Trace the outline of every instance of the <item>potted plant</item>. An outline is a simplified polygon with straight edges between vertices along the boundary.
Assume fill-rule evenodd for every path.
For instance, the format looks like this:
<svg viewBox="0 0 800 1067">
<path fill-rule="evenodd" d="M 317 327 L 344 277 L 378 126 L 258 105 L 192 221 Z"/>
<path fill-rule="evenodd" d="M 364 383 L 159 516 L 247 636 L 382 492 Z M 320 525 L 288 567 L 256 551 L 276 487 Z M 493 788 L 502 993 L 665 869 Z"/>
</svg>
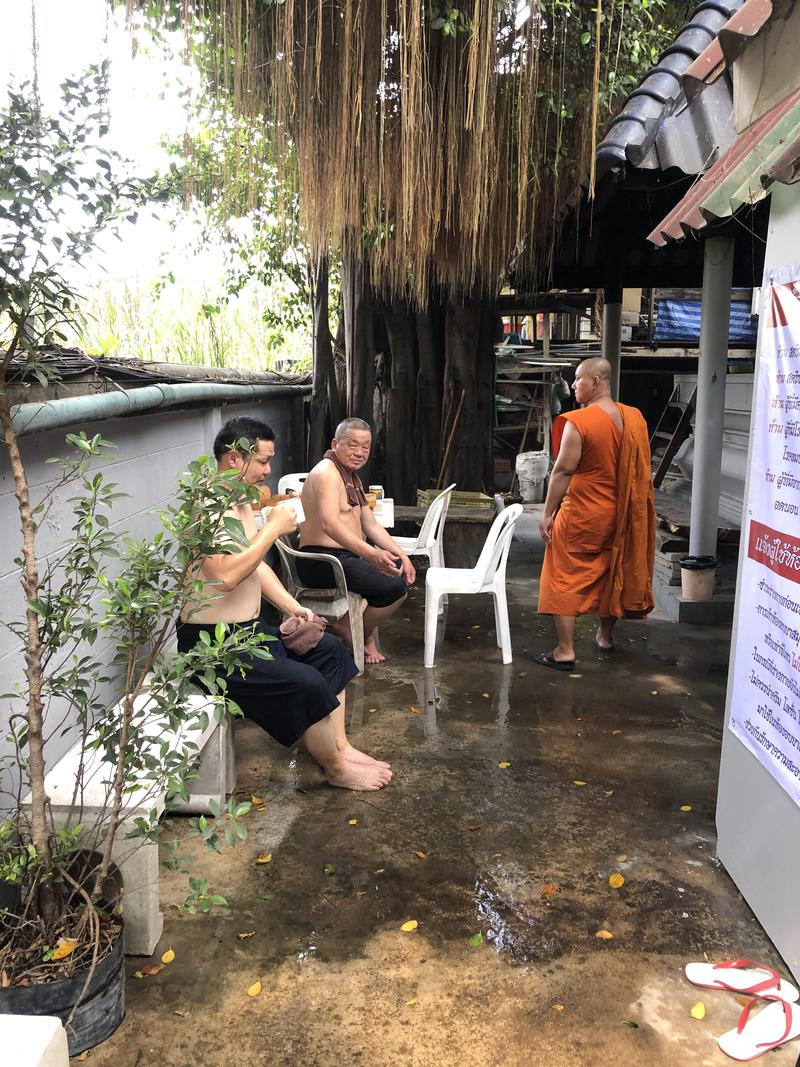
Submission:
<svg viewBox="0 0 800 1067">
<path fill-rule="evenodd" d="M 14 421 L 14 394 L 32 380 L 47 388 L 57 375 L 47 353 L 65 339 L 65 328 L 79 316 L 79 301 L 69 272 L 91 253 L 98 233 L 142 202 L 165 194 L 164 182 L 132 180 L 121 173 L 122 160 L 103 146 L 106 69 L 98 66 L 82 80 L 65 83 L 60 114 L 46 117 L 32 91 L 12 92 L 0 120 L 0 426 L 19 513 L 20 611 L 4 611 L 5 623 L 17 640 L 25 673 L 15 691 L 1 696 L 11 750 L 0 766 L 0 1013 L 57 1014 L 67 1023 L 72 1056 L 111 1033 L 124 1012 L 119 880 L 111 854 L 123 835 L 133 847 L 162 835 L 157 808 L 132 826 L 124 819 L 130 794 L 186 796 L 197 753 L 190 731 L 205 729 L 207 710 L 198 713 L 187 700 L 193 677 L 201 676 L 210 694 L 224 698 L 213 664 L 232 670 L 241 652 L 270 656 L 260 637 L 218 626 L 213 640 L 184 655 L 167 656 L 176 615 L 203 588 L 195 575 L 202 557 L 243 544 L 242 526 L 225 515 L 234 497 L 245 490 L 204 458 L 191 463 L 152 537 L 139 540 L 123 538 L 112 529 L 113 507 L 120 494 L 96 467 L 112 446 L 99 435 L 69 434 L 70 455 L 57 460 L 53 480 L 37 497 L 29 483 Z M 75 757 L 75 789 L 66 816 L 55 821 L 47 795 L 48 739 L 58 734 Z M 193 829 L 212 848 L 247 837 L 241 819 L 250 807 L 231 800 L 227 807 L 193 821 Z M 37 550 L 39 533 L 55 500 L 70 494 L 71 529 L 58 550 L 44 561 Z M 84 779 L 100 765 L 107 785 L 106 801 L 90 820 L 81 806 Z M 224 901 L 195 878 L 185 906 L 205 910 Z M 188 731 L 188 743 L 175 747 L 163 740 L 163 732 Z M 237 707 L 218 698 L 212 713 L 220 718 Z"/>
</svg>

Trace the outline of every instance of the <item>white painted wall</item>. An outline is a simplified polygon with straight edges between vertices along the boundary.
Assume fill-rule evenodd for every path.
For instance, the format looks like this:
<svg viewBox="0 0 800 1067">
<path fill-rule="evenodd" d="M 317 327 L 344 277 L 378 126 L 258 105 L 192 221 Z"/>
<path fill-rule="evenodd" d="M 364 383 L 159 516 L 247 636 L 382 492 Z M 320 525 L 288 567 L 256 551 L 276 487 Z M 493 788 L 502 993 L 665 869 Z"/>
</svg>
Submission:
<svg viewBox="0 0 800 1067">
<path fill-rule="evenodd" d="M 800 925 L 797 914 L 798 887 L 800 883 L 800 809 L 752 754 L 729 729 L 731 686 L 729 682 L 722 750 L 717 808 L 718 856 L 787 964 L 795 979 L 800 980 Z M 765 277 L 772 269 L 800 260 L 800 185 L 786 186 L 776 184 L 773 188 L 765 265 Z M 734 629 L 735 634 L 740 610 L 748 611 L 749 605 L 741 605 L 737 590 Z M 739 573 L 748 539 L 741 539 Z M 733 654 L 728 677 L 734 678 Z"/>
<path fill-rule="evenodd" d="M 65 435 L 70 432 L 100 433 L 117 447 L 113 459 L 97 466 L 108 480 L 115 482 L 128 497 L 117 502 L 111 517 L 113 530 L 140 538 L 158 529 L 155 513 L 172 499 L 178 475 L 192 458 L 210 453 L 215 435 L 227 419 L 245 414 L 265 420 L 276 432 L 276 456 L 268 483 L 275 490 L 279 475 L 298 470 L 303 450 L 302 397 L 277 397 L 273 400 L 233 404 L 182 411 L 168 409 L 157 412 L 34 434 L 20 440 L 34 501 L 52 480 L 58 469 L 45 461 L 51 456 L 66 455 Z M 19 526 L 11 476 L 4 450 L 0 447 L 0 620 L 6 621 L 24 614 L 24 600 L 14 559 L 19 553 Z M 62 492 L 41 531 L 39 540 L 43 560 L 56 551 L 69 534 L 72 519 L 67 498 L 75 491 Z M 17 641 L 5 626 L 0 626 L 0 694 L 8 694 L 23 676 L 24 663 Z M 0 696 L 0 790 L 5 791 L 17 786 L 1 758 L 12 750 L 6 739 L 13 701 Z M 62 737 L 59 729 L 47 744 L 47 760 L 56 760 L 71 742 L 68 736 Z M 52 706 L 49 718 L 50 731 L 59 722 L 64 710 Z M 0 809 L 9 805 L 8 793 L 0 792 Z"/>
</svg>

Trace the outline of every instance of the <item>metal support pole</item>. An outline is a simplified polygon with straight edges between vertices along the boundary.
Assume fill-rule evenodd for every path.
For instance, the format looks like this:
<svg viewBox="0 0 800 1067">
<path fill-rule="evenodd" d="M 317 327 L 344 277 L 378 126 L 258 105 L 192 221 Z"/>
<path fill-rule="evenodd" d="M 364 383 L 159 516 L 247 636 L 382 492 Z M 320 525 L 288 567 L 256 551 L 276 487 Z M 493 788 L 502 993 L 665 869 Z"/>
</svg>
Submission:
<svg viewBox="0 0 800 1067">
<path fill-rule="evenodd" d="M 729 328 L 734 246 L 732 238 L 715 237 L 706 240 L 704 248 L 704 265 L 694 442 L 689 551 L 692 556 L 716 555 L 717 542 Z"/>
<path fill-rule="evenodd" d="M 619 400 L 621 357 L 622 321 L 622 286 L 606 286 L 603 313 L 601 348 L 601 354 L 611 365 L 611 395 L 614 400 Z"/>
</svg>

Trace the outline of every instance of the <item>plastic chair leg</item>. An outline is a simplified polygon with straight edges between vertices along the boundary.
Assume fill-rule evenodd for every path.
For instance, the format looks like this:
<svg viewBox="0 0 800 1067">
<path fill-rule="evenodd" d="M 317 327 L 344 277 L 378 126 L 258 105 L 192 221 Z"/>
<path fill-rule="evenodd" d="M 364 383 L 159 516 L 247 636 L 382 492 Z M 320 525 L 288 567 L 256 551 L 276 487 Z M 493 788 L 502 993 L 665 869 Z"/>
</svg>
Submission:
<svg viewBox="0 0 800 1067">
<path fill-rule="evenodd" d="M 353 650 L 353 658 L 360 673 L 364 673 L 364 642 L 363 613 L 365 605 L 364 599 L 357 594 L 348 593 L 349 617 Z"/>
<path fill-rule="evenodd" d="M 424 650 L 424 667 L 429 668 L 434 667 L 440 596 L 426 588 L 425 621 Z"/>
<path fill-rule="evenodd" d="M 439 567 L 444 567 L 444 556 L 443 549 L 440 543 L 435 542 L 429 552 L 429 562 L 430 566 Z M 438 613 L 440 616 L 444 615 L 445 607 L 449 601 L 446 593 L 440 597 Z"/>
<path fill-rule="evenodd" d="M 494 590 L 493 596 L 495 607 L 495 614 L 498 631 L 498 645 L 502 651 L 502 660 L 505 665 L 512 662 L 512 653 L 510 629 L 505 584 Z"/>
</svg>

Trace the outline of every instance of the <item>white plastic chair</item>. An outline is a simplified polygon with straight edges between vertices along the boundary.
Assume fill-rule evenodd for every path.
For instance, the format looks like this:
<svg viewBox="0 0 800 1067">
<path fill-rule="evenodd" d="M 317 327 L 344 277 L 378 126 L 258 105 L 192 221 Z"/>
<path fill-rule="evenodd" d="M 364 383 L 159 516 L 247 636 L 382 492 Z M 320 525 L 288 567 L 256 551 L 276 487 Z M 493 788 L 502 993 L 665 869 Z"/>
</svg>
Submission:
<svg viewBox="0 0 800 1067">
<path fill-rule="evenodd" d="M 429 559 L 431 566 L 444 567 L 443 537 L 446 519 L 452 493 L 456 483 L 453 483 L 439 494 L 428 507 L 418 535 L 414 537 L 393 536 L 394 542 L 410 556 L 425 556 Z"/>
<path fill-rule="evenodd" d="M 505 581 L 507 560 L 514 528 L 523 510 L 522 505 L 513 503 L 498 514 L 491 527 L 477 563 L 474 568 L 429 567 L 426 578 L 424 666 L 430 669 L 434 664 L 440 599 L 447 594 L 465 594 L 488 593 L 493 595 L 497 644 L 502 650 L 503 664 L 512 663 L 512 654 Z"/>
<path fill-rule="evenodd" d="M 363 612 L 366 606 L 366 600 L 359 595 L 348 591 L 344 571 L 340 560 L 335 556 L 325 553 L 312 553 L 295 550 L 282 538 L 275 542 L 281 558 L 286 578 L 286 586 L 289 592 L 297 601 L 317 614 L 336 621 L 349 613 L 354 662 L 361 674 L 364 670 L 364 645 Z M 334 586 L 330 588 L 319 588 L 307 587 L 299 577 L 296 564 L 298 558 L 328 562 L 333 572 Z"/>
<path fill-rule="evenodd" d="M 290 492 L 298 494 L 302 492 L 303 486 L 305 481 L 308 476 L 308 471 L 301 473 L 296 473 L 286 474 L 280 477 L 278 484 L 277 493 L 280 495 Z"/>
</svg>

